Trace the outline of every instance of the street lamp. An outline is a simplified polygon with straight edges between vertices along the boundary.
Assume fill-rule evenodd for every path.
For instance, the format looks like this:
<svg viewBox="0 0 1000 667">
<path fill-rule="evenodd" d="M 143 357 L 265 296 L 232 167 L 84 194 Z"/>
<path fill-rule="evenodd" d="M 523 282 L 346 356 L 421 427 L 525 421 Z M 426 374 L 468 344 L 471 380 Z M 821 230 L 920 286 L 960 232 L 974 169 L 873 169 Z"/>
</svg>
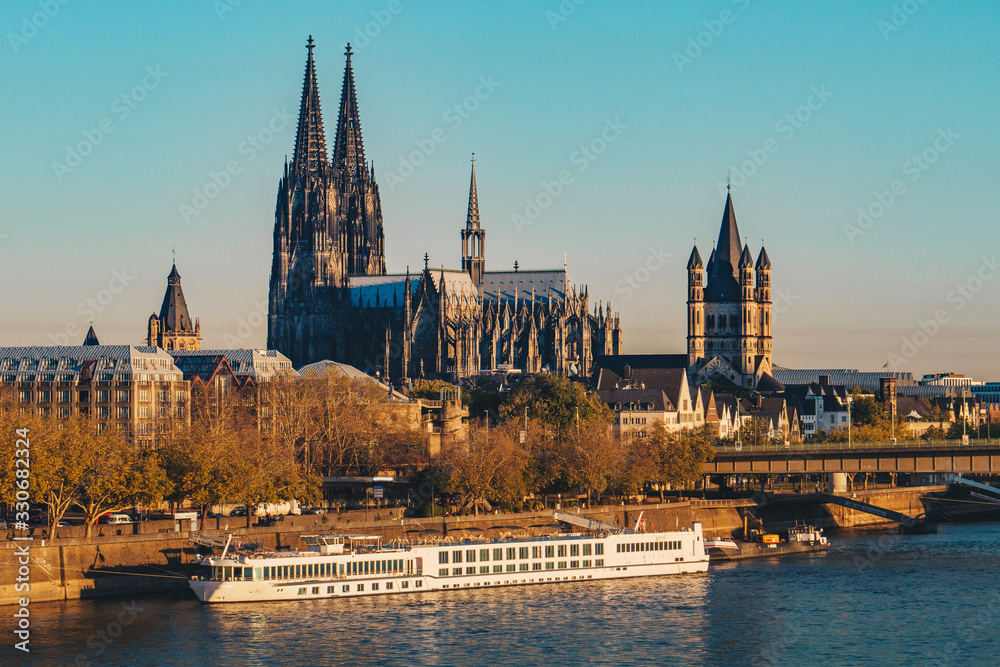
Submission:
<svg viewBox="0 0 1000 667">
<path fill-rule="evenodd" d="M 851 430 L 852 426 L 851 407 L 853 400 L 853 395 L 849 394 L 846 398 L 848 410 L 848 422 L 849 444 L 849 448 L 853 447 L 852 446 L 852 439 Z"/>
</svg>

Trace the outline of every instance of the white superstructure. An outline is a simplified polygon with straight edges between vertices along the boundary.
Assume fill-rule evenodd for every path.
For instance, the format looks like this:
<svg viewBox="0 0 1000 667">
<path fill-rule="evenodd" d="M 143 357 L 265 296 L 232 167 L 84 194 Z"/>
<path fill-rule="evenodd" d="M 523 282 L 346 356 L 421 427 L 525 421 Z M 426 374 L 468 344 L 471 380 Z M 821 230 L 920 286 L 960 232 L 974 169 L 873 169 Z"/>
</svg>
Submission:
<svg viewBox="0 0 1000 667">
<path fill-rule="evenodd" d="M 680 574 L 706 571 L 708 564 L 701 524 L 695 521 L 692 528 L 666 532 L 607 531 L 516 539 L 443 541 L 430 544 L 384 545 L 382 535 L 302 535 L 307 551 L 236 554 L 202 558 L 201 564 L 211 569 L 205 577 L 191 578 L 191 588 L 202 602 L 237 602 L 348 597 L 474 588 Z"/>
</svg>

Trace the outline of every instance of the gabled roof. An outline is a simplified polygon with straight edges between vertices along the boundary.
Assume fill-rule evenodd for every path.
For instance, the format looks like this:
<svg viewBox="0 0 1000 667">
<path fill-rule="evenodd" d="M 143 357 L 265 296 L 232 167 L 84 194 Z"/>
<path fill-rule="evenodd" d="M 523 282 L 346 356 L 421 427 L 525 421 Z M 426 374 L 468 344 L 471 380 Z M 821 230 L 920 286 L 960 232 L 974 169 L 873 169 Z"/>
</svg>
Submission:
<svg viewBox="0 0 1000 667">
<path fill-rule="evenodd" d="M 174 357 L 174 363 L 183 373 L 185 379 L 192 380 L 196 378 L 205 383 L 209 383 L 218 375 L 235 377 L 235 374 L 223 354 L 214 352 L 207 354 Z"/>
<path fill-rule="evenodd" d="M 653 389 L 605 389 L 596 392 L 599 398 L 614 409 L 623 411 L 636 410 L 650 410 L 671 412 L 677 409 L 664 391 Z"/>
<path fill-rule="evenodd" d="M 567 270 L 563 269 L 528 271 L 484 271 L 481 288 L 483 298 L 490 300 L 511 300 L 516 296 L 519 301 L 530 301 L 533 293 L 536 301 L 547 300 L 550 290 L 553 298 L 563 301 L 573 289 Z"/>
</svg>

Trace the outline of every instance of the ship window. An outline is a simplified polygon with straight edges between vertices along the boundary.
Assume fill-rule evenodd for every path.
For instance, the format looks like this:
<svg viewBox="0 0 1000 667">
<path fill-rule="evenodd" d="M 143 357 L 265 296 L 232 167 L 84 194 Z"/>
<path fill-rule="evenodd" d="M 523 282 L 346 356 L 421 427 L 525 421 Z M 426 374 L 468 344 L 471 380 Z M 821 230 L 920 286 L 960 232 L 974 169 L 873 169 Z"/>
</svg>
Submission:
<svg viewBox="0 0 1000 667">
<path fill-rule="evenodd" d="M 253 568 L 253 578 L 255 581 L 259 581 L 263 580 L 263 568 L 259 567 L 255 567 L 257 568 Z"/>
<path fill-rule="evenodd" d="M 313 575 L 313 566 L 312 564 L 308 564 L 304 567 L 306 567 L 306 576 L 308 577 L 312 577 Z"/>
<path fill-rule="evenodd" d="M 363 592 L 364 590 L 364 584 L 358 584 L 357 587 L 357 591 L 359 592 Z"/>
<path fill-rule="evenodd" d="M 528 557 L 529 551 L 528 547 L 523 547 L 519 548 L 519 558 L 522 559 L 527 559 Z"/>
<path fill-rule="evenodd" d="M 570 567 L 573 568 L 579 568 L 580 564 L 578 560 L 575 560 L 570 562 Z"/>
<path fill-rule="evenodd" d="M 476 567 L 474 566 L 469 566 L 471 567 L 466 567 L 466 571 L 465 573 L 470 575 L 475 574 L 476 574 Z"/>
<path fill-rule="evenodd" d="M 223 580 L 232 580 L 232 567 L 228 566 L 223 568 Z"/>
<path fill-rule="evenodd" d="M 596 559 L 595 562 L 595 566 L 600 567 L 602 567 L 604 564 L 604 560 L 602 559 Z"/>
<path fill-rule="evenodd" d="M 505 567 L 507 572 L 512 572 L 516 571 L 516 565 L 514 564 L 509 564 Z"/>
<path fill-rule="evenodd" d="M 406 589 L 409 587 L 409 583 L 408 581 L 405 581 L 401 582 L 401 587 L 402 589 Z"/>
<path fill-rule="evenodd" d="M 373 583 L 372 586 L 372 591 L 376 591 L 379 590 L 379 584 L 377 583 Z"/>
<path fill-rule="evenodd" d="M 566 557 L 567 549 L 566 550 L 566 545 L 558 545 L 558 557 Z"/>
<path fill-rule="evenodd" d="M 489 549 L 480 549 L 479 556 L 479 561 L 490 561 L 489 554 L 490 556 Z"/>
<path fill-rule="evenodd" d="M 331 595 L 335 593 L 335 587 L 333 586 L 328 586 L 326 591 L 328 595 Z"/>
<path fill-rule="evenodd" d="M 449 571 L 448 568 L 440 568 L 439 571 L 439 576 L 447 576 Z"/>
<path fill-rule="evenodd" d="M 479 573 L 482 574 L 488 574 L 490 570 L 490 566 L 480 566 L 479 569 Z"/>
<path fill-rule="evenodd" d="M 424 587 L 423 586 L 423 584 L 422 580 L 417 580 L 415 583 L 415 587 L 418 588 Z"/>
<path fill-rule="evenodd" d="M 592 549 L 592 545 L 590 544 L 584 544 L 583 547 L 583 556 L 587 556 L 591 555 Z"/>
<path fill-rule="evenodd" d="M 546 562 L 545 565 L 545 569 L 548 570 L 554 569 L 554 563 L 552 562 Z"/>
<path fill-rule="evenodd" d="M 577 544 L 574 544 L 570 545 L 570 556 L 579 556 L 579 545 Z"/>
<path fill-rule="evenodd" d="M 640 552 L 645 552 L 646 550 L 646 546 L 648 546 L 644 543 L 640 543 L 639 545 L 640 549 Z"/>
<path fill-rule="evenodd" d="M 301 565 L 298 565 L 294 566 L 295 570 L 294 574 L 295 578 L 301 578 L 302 574 L 302 567 Z"/>
<path fill-rule="evenodd" d="M 502 566 L 500 565 L 494 565 L 493 568 L 493 572 L 496 573 L 501 573 L 502 571 Z"/>
<path fill-rule="evenodd" d="M 616 545 L 616 550 L 619 554 L 621 551 L 621 544 L 617 544 L 619 545 Z"/>
<path fill-rule="evenodd" d="M 584 560 L 582 565 L 586 568 L 591 566 L 591 561 L 589 560 Z"/>
<path fill-rule="evenodd" d="M 604 553 L 604 544 L 602 543 L 598 543 L 596 544 L 595 545 L 595 555 L 603 555 Z"/>
<path fill-rule="evenodd" d="M 318 587 L 312 587 L 312 594 L 317 595 L 318 595 L 320 591 L 320 587 L 316 586 Z"/>
<path fill-rule="evenodd" d="M 530 568 L 528 563 L 522 563 L 520 564 L 519 565 L 519 570 L 522 571 L 526 571 Z"/>
<path fill-rule="evenodd" d="M 534 546 L 530 549 L 532 549 L 532 558 L 540 558 L 541 556 L 541 547 L 537 546 Z"/>
<path fill-rule="evenodd" d="M 545 557 L 548 558 L 554 558 L 555 556 L 554 552 L 555 552 L 554 546 L 550 545 L 546 545 L 548 546 L 545 546 Z"/>
<path fill-rule="evenodd" d="M 447 564 L 449 561 L 448 556 L 448 552 L 446 551 L 443 551 L 439 552 L 439 564 Z"/>
<path fill-rule="evenodd" d="M 532 563 L 532 570 L 541 570 L 542 568 L 542 563 L 540 562 L 534 562 L 536 563 Z"/>
<path fill-rule="evenodd" d="M 560 561 L 558 564 L 558 568 L 561 569 L 566 569 L 567 567 L 567 562 L 565 561 Z"/>
<path fill-rule="evenodd" d="M 391 590 L 393 587 L 393 583 L 391 582 L 386 582 L 386 588 L 387 590 Z"/>
<path fill-rule="evenodd" d="M 455 563 L 461 563 L 462 561 L 462 552 L 460 551 L 454 551 L 452 554 L 452 562 Z"/>
<path fill-rule="evenodd" d="M 456 576 L 462 574 L 462 569 L 463 568 L 459 567 L 457 568 L 453 568 L 452 574 Z"/>
<path fill-rule="evenodd" d="M 512 547 L 506 549 L 506 558 L 509 560 L 514 560 L 516 557 L 516 549 Z"/>
<path fill-rule="evenodd" d="M 471 549 L 466 551 L 466 562 L 476 562 L 476 549 Z"/>
<path fill-rule="evenodd" d="M 350 586 L 348 585 L 343 585 L 342 588 L 342 592 L 347 593 L 350 591 Z"/>
<path fill-rule="evenodd" d="M 306 587 L 299 587 L 298 590 L 297 594 L 300 595 L 305 595 L 307 590 Z"/>
</svg>

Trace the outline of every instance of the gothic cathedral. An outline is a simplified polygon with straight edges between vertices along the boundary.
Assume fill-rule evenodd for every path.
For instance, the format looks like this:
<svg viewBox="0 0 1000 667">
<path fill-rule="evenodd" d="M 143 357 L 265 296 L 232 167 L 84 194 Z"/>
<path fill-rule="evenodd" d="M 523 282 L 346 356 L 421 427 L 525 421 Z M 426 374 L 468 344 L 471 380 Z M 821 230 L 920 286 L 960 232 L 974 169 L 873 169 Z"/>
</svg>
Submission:
<svg viewBox="0 0 1000 667">
<path fill-rule="evenodd" d="M 313 53 L 313 42 L 310 36 L 294 155 L 279 181 L 274 230 L 268 318 L 268 347 L 286 354 L 296 367 L 325 359 L 347 363 L 394 381 L 420 377 L 467 378 L 485 370 L 517 369 L 528 372 L 589 375 L 595 355 L 621 354 L 623 345 L 619 316 L 603 304 L 590 309 L 588 289 L 573 286 L 566 268 L 524 271 L 515 263 L 512 271 L 486 271 L 485 230 L 481 227 L 475 168 L 473 163 L 466 223 L 461 233 L 461 269 L 432 268 L 425 253 L 422 273 L 386 274 L 381 204 L 373 167 L 365 159 L 349 44 L 333 153 L 327 152 Z"/>
</svg>

